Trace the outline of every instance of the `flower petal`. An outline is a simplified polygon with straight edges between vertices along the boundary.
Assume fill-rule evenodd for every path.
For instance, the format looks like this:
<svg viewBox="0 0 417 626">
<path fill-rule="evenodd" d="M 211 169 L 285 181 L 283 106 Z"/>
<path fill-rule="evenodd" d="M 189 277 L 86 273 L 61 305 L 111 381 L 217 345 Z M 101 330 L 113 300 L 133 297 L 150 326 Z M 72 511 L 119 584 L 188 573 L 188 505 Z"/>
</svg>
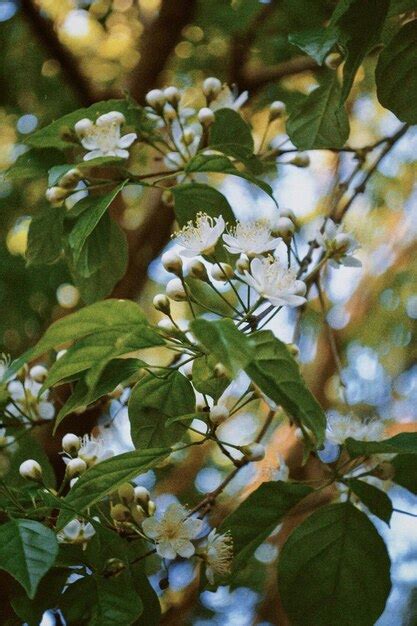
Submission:
<svg viewBox="0 0 417 626">
<path fill-rule="evenodd" d="M 118 147 L 121 148 L 126 148 L 130 147 L 137 138 L 137 134 L 135 133 L 128 133 L 120 138 L 118 142 Z"/>
</svg>

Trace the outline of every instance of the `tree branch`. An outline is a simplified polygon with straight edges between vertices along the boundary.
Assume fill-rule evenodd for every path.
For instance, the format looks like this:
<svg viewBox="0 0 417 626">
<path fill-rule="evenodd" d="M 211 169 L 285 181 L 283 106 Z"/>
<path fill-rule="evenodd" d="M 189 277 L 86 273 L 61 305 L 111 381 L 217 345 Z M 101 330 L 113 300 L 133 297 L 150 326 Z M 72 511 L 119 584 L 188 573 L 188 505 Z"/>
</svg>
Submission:
<svg viewBox="0 0 417 626">
<path fill-rule="evenodd" d="M 317 63 L 311 57 L 305 56 L 298 56 L 288 60 L 271 66 L 259 67 L 255 68 L 247 67 L 243 71 L 241 81 L 239 84 L 240 89 L 256 90 L 261 88 L 269 82 L 278 80 L 286 76 L 292 75 L 307 71 L 320 69 Z"/>
</svg>

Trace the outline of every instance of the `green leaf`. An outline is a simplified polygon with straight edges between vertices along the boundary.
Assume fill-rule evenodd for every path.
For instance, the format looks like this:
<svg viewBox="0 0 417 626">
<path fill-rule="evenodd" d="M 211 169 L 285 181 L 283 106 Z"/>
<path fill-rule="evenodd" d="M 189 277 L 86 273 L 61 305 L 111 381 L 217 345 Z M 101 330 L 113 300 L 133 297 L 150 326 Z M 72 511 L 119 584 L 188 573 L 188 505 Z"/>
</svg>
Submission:
<svg viewBox="0 0 417 626">
<path fill-rule="evenodd" d="M 250 128 L 242 118 L 240 114 L 233 110 L 228 108 L 225 108 L 215 111 L 215 120 L 211 127 L 209 144 L 210 148 L 218 151 L 235 158 L 244 163 L 252 158 L 254 150 L 254 144 Z"/>
<path fill-rule="evenodd" d="M 49 609 L 53 609 L 57 607 L 62 592 L 69 575 L 68 569 L 59 569 L 54 567 L 41 580 L 34 598 L 30 600 L 23 591 L 20 592 L 13 597 L 11 603 L 14 610 L 19 617 L 29 626 L 38 626 L 41 622 L 44 612 Z"/>
<path fill-rule="evenodd" d="M 255 356 L 255 345 L 253 340 L 238 330 L 233 321 L 229 319 L 210 321 L 201 318 L 194 320 L 191 324 L 191 330 L 200 344 L 202 345 L 208 354 L 212 354 L 225 366 L 230 376 L 234 376 L 240 373 L 249 363 Z"/>
<path fill-rule="evenodd" d="M 388 12 L 389 0 L 351 0 L 343 5 L 344 9 L 339 10 L 336 22 L 337 27 L 340 31 L 339 43 L 346 52 L 346 56 L 343 71 L 343 84 L 341 96 L 341 102 L 345 101 L 349 94 L 357 71 L 366 55 L 373 46 L 378 43 L 384 22 Z"/>
<path fill-rule="evenodd" d="M 116 490 L 122 483 L 130 480 L 151 469 L 157 465 L 170 454 L 171 448 L 156 448 L 158 449 L 137 450 L 119 455 L 101 462 L 87 470 L 78 480 L 65 499 L 67 504 L 80 512 L 98 502 L 108 494 Z M 60 515 L 59 528 L 63 527 L 74 516 L 66 513 Z"/>
<path fill-rule="evenodd" d="M 304 626 L 308 615 L 308 626 L 327 626 L 335 624 L 339 626 L 373 626 L 383 610 L 391 588 L 390 575 L 390 560 L 384 543 L 367 516 L 348 502 L 323 507 L 316 511 L 297 527 L 283 546 L 278 563 L 278 580 L 281 599 L 293 626 Z"/>
<path fill-rule="evenodd" d="M 49 168 L 56 163 L 62 160 L 62 154 L 60 151 L 53 149 L 48 149 L 42 150 L 32 149 L 20 155 L 15 162 L 6 172 L 7 179 L 11 181 L 20 181 L 26 179 L 38 179 L 46 176 L 46 173 Z"/>
<path fill-rule="evenodd" d="M 326 420 L 325 414 L 315 398 L 308 389 L 300 373 L 298 365 L 284 344 L 274 336 L 271 331 L 260 331 L 251 336 L 255 344 L 256 358 L 250 364 L 245 367 L 245 371 L 260 389 L 270 398 L 304 426 L 310 429 L 315 434 L 317 447 L 321 445 L 324 439 Z"/>
<path fill-rule="evenodd" d="M 44 209 L 32 218 L 29 229 L 26 256 L 29 265 L 40 265 L 53 263 L 61 256 L 63 248 L 64 221 L 65 209 L 61 207 L 49 207 Z"/>
<path fill-rule="evenodd" d="M 32 520 L 22 519 L 14 519 L 0 526 L 0 568 L 12 575 L 24 588 L 30 598 L 34 598 L 39 582 L 52 566 L 58 553 L 58 544 L 54 532 L 40 523 Z"/>
<path fill-rule="evenodd" d="M 343 106 L 340 106 L 341 89 L 335 72 L 329 72 L 319 87 L 309 94 L 299 105 L 294 107 L 287 122 L 287 132 L 294 145 L 302 150 L 311 149 L 339 148 L 343 147 L 349 135 L 349 122 L 347 114 Z"/>
<path fill-rule="evenodd" d="M 236 573 L 245 566 L 248 560 L 253 554 L 258 546 L 270 535 L 288 512 L 301 500 L 313 491 L 310 487 L 299 484 L 277 481 L 275 482 L 265 482 L 253 492 L 249 496 L 243 503 L 224 520 L 219 530 L 221 532 L 230 531 L 233 539 L 233 550 L 234 554 L 233 565 L 233 572 Z"/>
<path fill-rule="evenodd" d="M 26 362 L 39 356 L 52 348 L 56 348 L 68 342 L 72 342 L 92 334 L 110 330 L 122 333 L 130 332 L 137 325 L 147 324 L 147 318 L 137 304 L 127 300 L 110 299 L 105 301 L 96 303 L 82 309 L 57 321 L 51 325 L 36 346 L 25 353 L 18 359 L 13 362 L 6 375 L 7 378 L 18 371 Z"/>
<path fill-rule="evenodd" d="M 389 16 L 397 15 L 403 13 L 417 9 L 417 0 L 391 0 L 390 5 L 389 12 Z"/>
<path fill-rule="evenodd" d="M 217 190 L 205 184 L 196 183 L 177 185 L 172 191 L 174 196 L 175 208 L 175 214 L 180 227 L 184 226 L 189 220 L 194 220 L 198 212 L 202 211 L 213 217 L 223 216 L 225 222 L 234 223 L 235 219 L 233 212 L 226 198 Z"/>
<path fill-rule="evenodd" d="M 185 282 L 189 288 L 192 296 L 198 305 L 202 305 L 203 312 L 206 312 L 205 307 L 221 316 L 229 317 L 233 311 L 218 293 L 216 293 L 210 285 L 200 280 L 188 276 L 185 280 Z M 232 304 L 235 297 L 234 293 L 230 291 L 222 293 L 223 297 Z M 221 256 L 216 252 L 216 259 Z"/>
<path fill-rule="evenodd" d="M 318 28 L 311 30 L 303 30 L 303 31 L 291 34 L 288 37 L 289 42 L 299 48 L 314 59 L 319 65 L 323 64 L 326 57 L 338 41 L 338 33 L 336 29 L 330 27 L 328 28 Z"/>
<path fill-rule="evenodd" d="M 142 613 L 138 620 L 134 624 L 134 626 L 159 626 L 161 618 L 161 606 L 157 595 L 150 583 L 144 571 L 143 563 L 137 563 L 131 567 L 132 575 L 136 588 L 140 590 L 140 594 L 143 607 Z"/>
<path fill-rule="evenodd" d="M 229 378 L 225 376 L 220 377 L 215 375 L 214 370 L 218 360 L 214 355 L 204 355 L 193 360 L 192 373 L 192 383 L 196 390 L 204 394 L 211 396 L 216 403 L 220 397 L 231 382 Z"/>
<path fill-rule="evenodd" d="M 373 485 L 361 480 L 352 478 L 347 481 L 348 486 L 353 492 L 366 506 L 370 512 L 381 519 L 389 525 L 393 510 L 393 506 L 391 500 L 386 493 Z"/>
<path fill-rule="evenodd" d="M 133 106 L 126 100 L 120 99 L 118 100 L 109 100 L 96 103 L 89 107 L 77 110 L 64 116 L 32 134 L 26 139 L 26 143 L 33 147 L 42 148 L 56 148 L 61 150 L 73 147 L 79 143 L 74 131 L 74 126 L 76 122 L 86 117 L 94 122 L 101 114 L 116 110 L 124 114 L 128 125 L 140 130 L 145 122 L 143 110 L 137 106 Z"/>
<path fill-rule="evenodd" d="M 392 480 L 397 484 L 403 487 L 417 496 L 417 456 L 413 454 L 403 454 L 395 457 L 391 462 L 395 472 Z"/>
<path fill-rule="evenodd" d="M 417 43 L 417 21 L 414 20 L 404 25 L 394 37 L 380 55 L 376 70 L 377 95 L 381 104 L 390 110 L 401 120 L 410 124 L 417 124 L 417 111 L 415 105 L 415 100 L 417 96 L 417 57 L 416 53 Z"/>
<path fill-rule="evenodd" d="M 178 423 L 166 424 L 167 418 L 182 416 L 195 412 L 195 393 L 189 380 L 175 369 L 164 376 L 147 375 L 136 384 L 131 393 L 128 406 L 132 439 L 137 449 L 145 449 L 157 446 L 170 446 L 182 438 L 185 429 Z"/>
<path fill-rule="evenodd" d="M 414 433 L 401 433 L 391 438 L 380 441 L 358 441 L 351 438 L 348 438 L 345 443 L 346 448 L 352 458 L 360 456 L 368 456 L 372 454 L 383 454 L 387 453 L 404 454 L 417 454 L 417 433 L 413 432 Z"/>
</svg>

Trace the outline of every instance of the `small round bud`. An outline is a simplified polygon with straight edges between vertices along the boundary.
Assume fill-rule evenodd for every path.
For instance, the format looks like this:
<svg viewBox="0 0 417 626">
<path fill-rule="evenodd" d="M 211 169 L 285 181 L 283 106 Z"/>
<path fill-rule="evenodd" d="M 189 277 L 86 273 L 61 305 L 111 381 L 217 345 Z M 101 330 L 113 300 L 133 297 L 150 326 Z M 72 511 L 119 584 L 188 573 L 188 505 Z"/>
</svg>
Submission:
<svg viewBox="0 0 417 626">
<path fill-rule="evenodd" d="M 289 162 L 292 164 L 297 167 L 301 168 L 305 168 L 309 166 L 310 164 L 310 157 L 306 154 L 301 153 L 297 155 Z"/>
<path fill-rule="evenodd" d="M 188 146 L 191 145 L 195 138 L 195 134 L 193 130 L 191 129 L 185 129 L 183 133 L 183 141 L 184 145 Z"/>
<path fill-rule="evenodd" d="M 170 86 L 166 88 L 165 88 L 163 93 L 167 101 L 168 102 L 174 106 L 178 105 L 179 102 L 181 98 L 181 94 L 179 90 L 174 86 Z"/>
<path fill-rule="evenodd" d="M 328 54 L 325 59 L 325 64 L 328 68 L 333 70 L 337 69 L 342 62 L 343 58 L 341 54 L 337 52 L 333 52 L 329 54 Z"/>
<path fill-rule="evenodd" d="M 103 114 L 97 118 L 96 122 L 96 126 L 107 126 L 110 124 L 120 125 L 125 123 L 125 117 L 121 112 L 117 111 L 110 111 L 110 112 Z"/>
<path fill-rule="evenodd" d="M 174 205 L 174 198 L 173 193 L 169 189 L 165 189 L 162 194 L 161 198 L 164 205 L 168 207 L 173 207 Z"/>
<path fill-rule="evenodd" d="M 210 272 L 213 279 L 219 281 L 226 281 L 234 276 L 234 271 L 230 264 L 225 263 L 221 263 L 218 265 L 213 265 Z"/>
<path fill-rule="evenodd" d="M 29 374 L 31 378 L 35 381 L 40 383 L 44 381 L 46 378 L 48 374 L 48 370 L 45 366 L 41 365 L 35 365 L 30 369 Z"/>
<path fill-rule="evenodd" d="M 204 281 L 208 280 L 208 275 L 207 270 L 205 266 L 200 260 L 194 260 L 189 263 L 187 268 L 188 270 L 188 274 L 193 278 Z"/>
<path fill-rule="evenodd" d="M 293 222 L 296 218 L 294 212 L 289 208 L 281 208 L 280 211 L 280 217 L 285 217 L 291 219 Z"/>
<path fill-rule="evenodd" d="M 94 125 L 92 121 L 91 120 L 87 118 L 83 118 L 76 123 L 74 127 L 76 134 L 81 137 L 85 135 L 89 132 L 90 132 Z"/>
<path fill-rule="evenodd" d="M 216 425 L 218 425 L 224 422 L 228 418 L 230 414 L 228 410 L 225 406 L 219 405 L 214 405 L 210 411 L 210 418 L 212 422 Z"/>
<path fill-rule="evenodd" d="M 241 446 L 241 450 L 244 454 L 247 460 L 254 462 L 262 460 L 265 456 L 265 448 L 262 444 L 258 443 L 253 443 L 246 446 Z"/>
<path fill-rule="evenodd" d="M 125 504 L 129 504 L 133 502 L 135 498 L 135 496 L 134 487 L 129 483 L 124 483 L 119 487 L 117 492 L 119 497 Z"/>
<path fill-rule="evenodd" d="M 177 118 L 177 114 L 176 109 L 170 104 L 168 103 L 164 105 L 163 111 L 163 115 L 166 120 L 170 122 L 172 122 Z"/>
<path fill-rule="evenodd" d="M 114 557 L 107 560 L 104 567 L 104 576 L 116 576 L 126 568 L 125 562 L 118 558 Z"/>
<path fill-rule="evenodd" d="M 236 263 L 236 268 L 238 272 L 242 274 L 246 271 L 249 271 L 250 267 L 250 262 L 247 256 L 242 254 L 239 258 Z"/>
<path fill-rule="evenodd" d="M 166 286 L 166 293 L 169 298 L 175 301 L 183 301 L 187 300 L 187 295 L 181 280 L 179 278 L 175 278 L 170 280 Z"/>
<path fill-rule="evenodd" d="M 77 168 L 72 168 L 61 177 L 59 182 L 61 187 L 68 189 L 71 189 L 75 187 L 81 179 L 82 175 L 81 171 Z"/>
<path fill-rule="evenodd" d="M 81 446 L 80 438 L 76 435 L 72 433 L 67 433 L 62 440 L 62 449 L 66 452 L 70 454 L 76 454 Z"/>
<path fill-rule="evenodd" d="M 119 503 L 111 507 L 110 514 L 112 518 L 112 519 L 118 522 L 125 522 L 129 520 L 131 516 L 130 511 L 127 507 L 122 504 Z"/>
<path fill-rule="evenodd" d="M 293 222 L 290 218 L 286 217 L 280 217 L 277 221 L 274 231 L 275 232 L 285 239 L 293 234 L 295 230 L 295 226 Z"/>
<path fill-rule="evenodd" d="M 161 258 L 162 264 L 166 271 L 177 275 L 178 276 L 182 276 L 182 271 L 183 263 L 181 258 L 178 254 L 171 250 L 169 250 L 163 254 Z"/>
<path fill-rule="evenodd" d="M 146 517 L 146 514 L 142 506 L 138 505 L 136 505 L 131 507 L 130 512 L 131 510 L 131 515 L 136 524 L 141 524 Z"/>
<path fill-rule="evenodd" d="M 153 299 L 153 305 L 155 309 L 165 314 L 169 315 L 170 313 L 170 302 L 168 297 L 164 294 L 157 294 Z"/>
<path fill-rule="evenodd" d="M 392 480 L 395 475 L 395 469 L 392 463 L 388 461 L 383 461 L 373 470 L 372 474 L 382 480 Z"/>
<path fill-rule="evenodd" d="M 68 190 L 58 186 L 54 186 L 47 189 L 45 195 L 46 199 L 52 204 L 58 204 L 62 202 L 66 198 L 68 194 Z"/>
<path fill-rule="evenodd" d="M 83 459 L 77 457 L 69 460 L 66 466 L 66 474 L 68 478 L 72 478 L 85 472 L 87 468 L 87 465 Z"/>
<path fill-rule="evenodd" d="M 286 346 L 291 355 L 295 358 L 297 358 L 299 355 L 300 351 L 297 345 L 293 343 L 289 343 L 291 344 L 287 344 Z M 301 295 L 305 295 L 303 294 L 298 294 Z"/>
<path fill-rule="evenodd" d="M 204 107 L 199 110 L 198 115 L 198 119 L 201 124 L 206 127 L 209 127 L 215 120 L 215 116 L 214 112 L 208 107 Z"/>
<path fill-rule="evenodd" d="M 270 121 L 272 121 L 279 118 L 285 113 L 286 109 L 285 103 L 281 101 L 273 101 L 270 106 L 269 117 Z"/>
<path fill-rule="evenodd" d="M 148 505 L 148 512 L 149 516 L 155 515 L 154 514 L 156 510 L 156 503 L 151 500 L 149 500 Z"/>
<path fill-rule="evenodd" d="M 159 89 L 153 89 L 147 93 L 145 98 L 148 105 L 156 110 L 161 111 L 166 101 L 166 98 L 163 91 Z"/>
<path fill-rule="evenodd" d="M 222 363 L 220 363 L 220 362 L 216 364 L 214 368 L 214 373 L 215 377 L 219 378 L 227 376 L 227 371 L 225 367 Z"/>
<path fill-rule="evenodd" d="M 203 92 L 206 97 L 212 99 L 216 97 L 220 92 L 222 88 L 222 83 L 218 78 L 214 77 L 209 77 L 204 80 L 202 87 Z"/>
<path fill-rule="evenodd" d="M 22 477 L 26 479 L 35 480 L 33 481 L 41 482 L 42 478 L 42 469 L 40 465 L 37 461 L 32 459 L 28 459 L 21 464 L 19 468 L 19 472 Z"/>
<path fill-rule="evenodd" d="M 148 490 L 144 487 L 139 485 L 139 486 L 134 487 L 134 498 L 137 503 L 147 505 L 150 499 L 150 494 Z"/>
</svg>

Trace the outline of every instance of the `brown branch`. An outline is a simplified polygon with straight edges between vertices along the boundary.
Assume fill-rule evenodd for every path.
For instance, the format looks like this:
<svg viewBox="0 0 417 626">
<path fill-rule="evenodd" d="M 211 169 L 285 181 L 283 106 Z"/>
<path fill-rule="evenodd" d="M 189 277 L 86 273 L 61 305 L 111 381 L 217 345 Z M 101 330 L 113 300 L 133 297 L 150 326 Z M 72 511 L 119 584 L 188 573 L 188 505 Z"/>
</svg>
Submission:
<svg viewBox="0 0 417 626">
<path fill-rule="evenodd" d="M 263 66 L 254 68 L 246 67 L 242 73 L 241 83 L 238 84 L 241 89 L 256 90 L 264 87 L 267 83 L 275 81 L 287 76 L 296 74 L 311 70 L 315 70 L 320 69 L 317 63 L 311 57 L 305 56 L 297 56 L 286 61 L 270 66 Z"/>
<path fill-rule="evenodd" d="M 21 0 L 21 10 L 23 15 L 34 35 L 40 42 L 47 54 L 58 61 L 62 69 L 63 74 L 71 88 L 77 95 L 82 106 L 89 106 L 99 100 L 108 96 L 99 96 L 87 78 L 81 71 L 78 62 L 67 48 L 60 42 L 51 20 L 44 18 L 39 12 L 36 6 L 32 0 Z"/>
</svg>

